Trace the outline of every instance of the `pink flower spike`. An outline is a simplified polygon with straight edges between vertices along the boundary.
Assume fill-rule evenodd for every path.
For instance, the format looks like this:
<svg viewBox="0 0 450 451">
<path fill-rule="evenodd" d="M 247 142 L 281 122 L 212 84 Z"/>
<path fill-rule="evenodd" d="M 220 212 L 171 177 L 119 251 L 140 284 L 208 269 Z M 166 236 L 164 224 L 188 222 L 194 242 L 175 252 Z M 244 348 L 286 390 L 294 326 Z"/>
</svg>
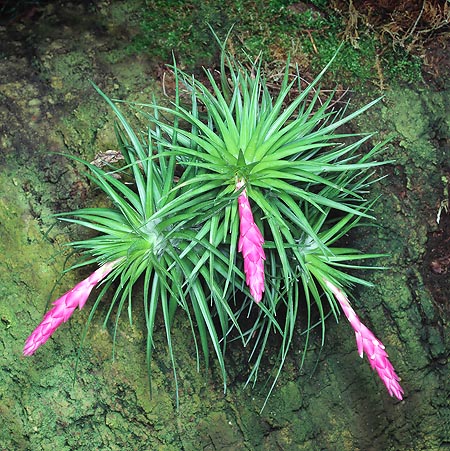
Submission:
<svg viewBox="0 0 450 451">
<path fill-rule="evenodd" d="M 238 251 L 242 253 L 244 260 L 244 271 L 246 275 L 246 282 L 249 287 L 251 295 L 257 303 L 261 301 L 264 290 L 264 266 L 265 254 L 262 245 L 264 241 L 263 237 L 259 229 L 255 223 L 248 198 L 244 189 L 238 198 L 240 225 L 240 236 L 238 246 Z M 238 181 L 236 185 L 237 190 L 241 189 L 244 184 L 243 181 Z"/>
<path fill-rule="evenodd" d="M 325 280 L 326 285 L 332 292 L 335 297 L 338 301 L 344 313 L 355 332 L 358 350 L 362 359 L 364 351 L 367 356 L 372 369 L 376 370 L 379 376 L 385 385 L 390 395 L 402 400 L 404 391 L 399 383 L 400 379 L 396 373 L 389 359 L 384 346 L 375 336 L 360 320 L 350 305 L 348 298 L 343 291 L 329 281 Z"/>
<path fill-rule="evenodd" d="M 41 322 L 27 339 L 24 346 L 23 355 L 28 356 L 33 354 L 40 346 L 44 344 L 61 324 L 69 319 L 76 308 L 82 309 L 93 288 L 110 273 L 120 260 L 120 259 L 104 264 L 87 278 L 80 282 L 73 288 L 53 303 L 53 308 L 46 313 Z"/>
</svg>

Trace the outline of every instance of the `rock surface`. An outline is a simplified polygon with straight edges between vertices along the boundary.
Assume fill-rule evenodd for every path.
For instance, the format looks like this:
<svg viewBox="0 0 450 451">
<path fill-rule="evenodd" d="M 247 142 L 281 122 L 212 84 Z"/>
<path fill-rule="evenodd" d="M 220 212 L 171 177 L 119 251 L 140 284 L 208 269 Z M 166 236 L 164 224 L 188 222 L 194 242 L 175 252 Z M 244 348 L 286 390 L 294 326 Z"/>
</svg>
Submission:
<svg viewBox="0 0 450 451">
<path fill-rule="evenodd" d="M 150 398 L 145 363 L 144 323 L 139 321 L 130 326 L 125 317 L 120 321 L 114 362 L 112 358 L 112 326 L 102 327 L 101 309 L 93 319 L 80 353 L 78 349 L 89 312 L 77 313 L 33 358 L 21 358 L 23 342 L 44 314 L 48 303 L 87 274 L 75 271 L 59 279 L 71 251 L 64 245 L 78 230 L 64 227 L 51 215 L 95 202 L 95 197 L 81 168 L 60 154 L 80 155 L 91 160 L 97 152 L 115 148 L 110 113 L 91 87 L 90 78 L 112 97 L 130 99 L 162 95 L 155 68 L 145 57 L 127 55 L 124 49 L 137 21 L 132 14 L 141 2 L 101 2 L 88 6 L 76 2 L 46 5 L 38 15 L 0 28 L 0 256 L 0 410 L 3 426 L 0 430 L 0 449 L 23 451 L 157 450 L 162 451 L 316 450 L 363 451 L 441 451 L 450 447 L 449 349 L 448 323 L 450 310 L 447 266 L 450 258 L 449 175 L 450 85 L 436 93 L 431 87 L 390 87 L 383 102 L 357 123 L 358 130 L 380 130 L 381 138 L 395 132 L 397 137 L 389 146 L 385 157 L 396 161 L 384 170 L 388 176 L 374 185 L 374 196 L 381 196 L 374 213 L 379 224 L 354 238 L 361 248 L 389 254 L 382 262 L 389 270 L 364 273 L 376 286 L 355 292 L 354 308 L 383 341 L 402 380 L 406 398 L 401 402 L 391 399 L 367 363 L 359 360 L 349 324 L 329 321 L 325 346 L 321 351 L 318 335 L 302 370 L 298 369 L 302 354 L 294 350 L 264 411 L 259 413 L 265 397 L 264 375 L 254 388 L 243 388 L 248 362 L 238 343 L 229 353 L 230 389 L 226 396 L 215 370 L 197 372 L 188 326 L 181 317 L 174 326 L 180 386 L 180 406 L 176 409 L 172 373 L 163 333 L 157 342 L 153 370 L 153 392 Z M 75 366 L 78 374 L 73 384 Z"/>
</svg>

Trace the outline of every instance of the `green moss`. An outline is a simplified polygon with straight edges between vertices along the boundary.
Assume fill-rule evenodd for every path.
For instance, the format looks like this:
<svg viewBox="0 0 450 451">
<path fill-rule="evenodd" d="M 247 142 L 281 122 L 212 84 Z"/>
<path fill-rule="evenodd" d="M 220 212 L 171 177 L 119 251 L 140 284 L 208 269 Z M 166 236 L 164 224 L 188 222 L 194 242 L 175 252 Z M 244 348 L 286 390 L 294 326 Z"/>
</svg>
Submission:
<svg viewBox="0 0 450 451">
<path fill-rule="evenodd" d="M 221 2 L 202 2 L 194 7 L 194 3 L 184 0 L 177 0 L 169 5 L 163 0 L 149 3 L 142 12 L 141 32 L 136 35 L 129 49 L 130 53 L 144 53 L 164 63 L 171 62 L 173 51 L 180 65 L 196 71 L 202 65 L 211 65 L 219 47 L 211 35 L 208 24 L 223 38 L 225 32 L 233 25 L 233 48 L 240 54 L 240 47 L 244 46 L 247 54 L 254 58 L 261 53 L 265 61 L 277 60 L 288 55 L 302 68 L 309 67 L 309 71 L 316 73 L 328 62 L 342 42 L 343 18 L 336 15 L 323 0 L 300 4 L 292 0 L 273 0 L 264 4 L 247 0 L 225 0 Z M 359 30 L 359 36 L 354 45 L 345 44 L 330 70 L 331 79 L 340 83 L 344 82 L 354 90 L 367 90 L 366 84 L 381 85 L 394 80 L 417 82 L 421 80 L 421 61 L 400 48 L 383 48 L 383 58 L 377 57 L 383 47 L 376 36 L 367 30 Z"/>
<path fill-rule="evenodd" d="M 383 67 L 388 81 L 403 81 L 409 83 L 422 83 L 422 61 L 419 56 L 410 54 L 403 49 L 396 47 L 384 54 L 383 59 Z"/>
<path fill-rule="evenodd" d="M 133 43 L 129 48 L 130 52 L 147 53 L 152 57 L 167 62 L 171 61 L 171 53 L 173 52 L 182 66 L 197 67 L 210 61 L 217 50 L 209 31 L 208 24 L 217 29 L 225 29 L 231 25 L 227 20 L 226 7 L 225 3 L 211 2 L 187 2 L 183 0 L 178 0 L 168 3 L 163 0 L 158 0 L 148 4 L 142 12 L 141 33 L 135 38 Z"/>
</svg>

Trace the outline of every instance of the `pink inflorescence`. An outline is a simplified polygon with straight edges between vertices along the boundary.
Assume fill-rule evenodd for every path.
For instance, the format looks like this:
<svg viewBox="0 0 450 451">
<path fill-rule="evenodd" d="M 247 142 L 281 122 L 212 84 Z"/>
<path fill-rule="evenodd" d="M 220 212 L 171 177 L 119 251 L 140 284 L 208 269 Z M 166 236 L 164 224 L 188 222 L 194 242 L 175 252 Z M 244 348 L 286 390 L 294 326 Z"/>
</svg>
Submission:
<svg viewBox="0 0 450 451">
<path fill-rule="evenodd" d="M 42 321 L 27 339 L 23 351 L 23 355 L 28 356 L 33 354 L 40 346 L 44 344 L 61 324 L 69 319 L 76 308 L 82 309 L 92 290 L 96 285 L 108 275 L 120 260 L 116 260 L 105 264 L 98 269 L 87 278 L 80 282 L 73 288 L 58 299 L 53 304 L 53 308 L 46 313 Z"/>
<path fill-rule="evenodd" d="M 264 241 L 263 237 L 259 229 L 255 223 L 248 198 L 245 189 L 244 189 L 238 198 L 240 225 L 240 236 L 238 246 L 238 250 L 242 253 L 244 260 L 244 271 L 246 275 L 246 282 L 249 287 L 252 296 L 256 302 L 260 302 L 264 291 L 264 266 L 265 254 L 262 245 Z M 238 190 L 242 188 L 244 182 L 240 181 L 236 186 Z"/>
<path fill-rule="evenodd" d="M 388 357 L 385 347 L 365 325 L 360 320 L 351 306 L 347 297 L 337 286 L 326 280 L 326 284 L 340 304 L 343 311 L 355 332 L 358 351 L 361 359 L 365 351 L 372 369 L 376 370 L 379 376 L 385 385 L 390 395 L 402 400 L 404 391 L 399 383 L 400 379 L 396 373 Z"/>
</svg>

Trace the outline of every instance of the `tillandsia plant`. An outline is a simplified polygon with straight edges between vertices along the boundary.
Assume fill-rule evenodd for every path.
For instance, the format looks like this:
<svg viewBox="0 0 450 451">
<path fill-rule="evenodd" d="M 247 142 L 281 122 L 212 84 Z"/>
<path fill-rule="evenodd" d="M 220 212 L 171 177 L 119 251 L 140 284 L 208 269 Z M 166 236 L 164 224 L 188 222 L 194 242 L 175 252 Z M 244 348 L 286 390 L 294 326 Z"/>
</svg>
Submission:
<svg viewBox="0 0 450 451">
<path fill-rule="evenodd" d="M 169 107 L 155 103 L 129 105 L 148 125 L 144 132 L 135 132 L 114 102 L 98 89 L 118 117 L 117 136 L 126 165 L 119 172 L 128 171 L 134 182 L 130 187 L 109 173 L 86 162 L 91 172 L 89 176 L 112 200 L 114 207 L 85 209 L 64 215 L 63 219 L 96 230 L 99 236 L 71 244 L 88 257 L 81 265 L 96 263 L 104 266 L 70 292 L 63 296 L 28 340 L 24 354 L 32 354 L 77 307 L 82 307 L 93 286 L 104 279 L 104 284 L 92 311 L 115 280 L 119 281 L 106 322 L 117 304 L 117 318 L 126 305 L 131 313 L 133 285 L 142 274 L 144 281 L 144 302 L 148 333 L 147 360 L 150 370 L 156 310 L 161 306 L 171 358 L 176 369 L 169 331 L 177 307 L 186 312 L 196 341 L 195 324 L 206 361 L 211 343 L 227 386 L 224 353 L 227 337 L 235 334 L 252 348 L 253 363 L 248 382 L 256 380 L 266 346 L 273 333 L 281 337 L 278 366 L 270 393 L 280 373 L 295 334 L 305 334 L 304 357 L 313 323 L 313 310 L 318 312 L 324 338 L 325 320 L 330 310 L 337 319 L 341 308 L 355 331 L 360 355 L 366 353 L 391 395 L 401 399 L 403 391 L 382 344 L 361 322 L 349 304 L 346 290 L 357 284 L 370 284 L 350 273 L 358 261 L 379 257 L 336 245 L 338 240 L 363 221 L 370 220 L 371 201 L 366 196 L 376 168 L 386 162 L 377 160 L 385 143 L 380 143 L 367 150 L 372 135 L 338 132 L 339 128 L 374 105 L 378 99 L 351 113 L 333 103 L 333 94 L 323 101 L 317 86 L 328 66 L 303 90 L 298 73 L 291 75 L 288 61 L 278 94 L 269 90 L 260 62 L 241 64 L 222 45 L 221 64 L 218 74 L 205 69 L 205 83 L 172 66 L 176 85 L 174 102 Z M 240 319 L 244 310 L 252 318 L 252 325 L 244 331 Z M 306 324 L 300 322 L 300 311 L 306 311 Z M 299 93 L 291 100 L 294 91 Z"/>
</svg>

